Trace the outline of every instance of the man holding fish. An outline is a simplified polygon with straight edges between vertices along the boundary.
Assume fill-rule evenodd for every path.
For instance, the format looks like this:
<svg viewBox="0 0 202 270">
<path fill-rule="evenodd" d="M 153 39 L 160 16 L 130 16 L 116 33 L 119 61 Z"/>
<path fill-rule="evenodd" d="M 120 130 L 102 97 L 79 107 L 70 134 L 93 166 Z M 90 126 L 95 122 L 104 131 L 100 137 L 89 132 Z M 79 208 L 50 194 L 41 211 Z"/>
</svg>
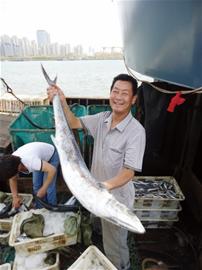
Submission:
<svg viewBox="0 0 202 270">
<path fill-rule="evenodd" d="M 143 127 L 131 114 L 131 106 L 136 103 L 137 95 L 137 83 L 134 78 L 126 74 L 120 74 L 113 79 L 110 91 L 110 104 L 112 111 L 103 112 L 93 115 L 89 115 L 78 118 L 74 116 L 66 102 L 66 99 L 61 89 L 57 86 L 53 84 L 46 90 L 51 101 L 55 95 L 58 94 L 66 117 L 71 128 L 82 128 L 91 135 L 94 139 L 93 157 L 92 161 L 91 172 L 100 187 L 108 190 L 117 200 L 131 209 L 133 208 L 134 198 L 134 187 L 132 181 L 136 171 L 141 171 L 143 158 L 145 147 L 145 131 Z M 106 255 L 117 268 L 119 270 L 130 270 L 129 251 L 127 244 L 127 236 L 129 231 L 104 219 L 101 219 L 102 227 L 103 244 Z M 99 204 L 99 201 L 95 201 L 94 204 Z"/>
</svg>

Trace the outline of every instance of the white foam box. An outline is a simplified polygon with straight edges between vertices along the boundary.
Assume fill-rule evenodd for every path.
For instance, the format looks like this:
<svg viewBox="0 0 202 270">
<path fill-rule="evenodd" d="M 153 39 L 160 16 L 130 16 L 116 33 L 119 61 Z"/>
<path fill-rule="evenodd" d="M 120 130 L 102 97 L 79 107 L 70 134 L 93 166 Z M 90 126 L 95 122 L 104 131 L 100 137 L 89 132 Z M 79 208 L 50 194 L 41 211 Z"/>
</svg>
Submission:
<svg viewBox="0 0 202 270">
<path fill-rule="evenodd" d="M 37 267 L 37 269 L 35 268 L 30 268 L 29 266 L 29 270 L 58 270 L 60 269 L 59 265 L 60 267 L 59 262 L 59 253 L 56 253 L 56 261 L 53 265 L 49 265 L 44 267 L 42 265 Z M 18 253 L 16 253 L 16 254 L 12 270 L 18 270 L 19 266 L 17 258 L 18 257 Z M 29 261 L 29 257 L 33 256 L 31 255 L 27 255 L 29 256 L 24 255 L 26 256 L 26 260 L 28 259 Z"/>
<path fill-rule="evenodd" d="M 12 224 L 13 217 L 9 217 L 11 218 L 0 219 L 0 231 L 5 231 L 6 232 L 10 231 Z"/>
<path fill-rule="evenodd" d="M 8 245 L 9 238 L 10 234 L 10 230 L 8 231 L 4 231 L 2 232 L 1 230 L 0 237 L 0 244 L 3 245 Z"/>
<path fill-rule="evenodd" d="M 7 263 L 0 265 L 0 270 L 11 270 L 11 264 Z"/>
<path fill-rule="evenodd" d="M 59 247 L 65 246 L 72 245 L 77 243 L 77 235 L 71 236 L 64 233 L 65 232 L 59 233 L 55 233 L 48 236 L 35 238 L 33 239 L 28 239 L 18 242 L 16 242 L 17 237 L 20 236 L 20 228 L 23 221 L 28 218 L 32 216 L 32 213 L 45 215 L 48 211 L 51 215 L 54 215 L 56 222 L 55 221 L 55 226 L 57 226 L 57 214 L 58 216 L 62 214 L 68 216 L 72 212 L 67 212 L 63 213 L 55 212 L 50 211 L 43 208 L 44 209 L 38 209 L 34 210 L 32 209 L 29 211 L 20 213 L 15 216 L 12 224 L 11 231 L 9 239 L 9 245 L 14 247 L 16 251 L 17 252 L 26 253 L 24 254 L 30 255 L 35 253 L 39 253 L 50 250 L 55 249 Z M 49 220 L 45 220 L 46 223 Z"/>
<path fill-rule="evenodd" d="M 97 269 L 102 270 L 118 270 L 96 246 L 92 245 L 88 247 L 82 254 L 67 270 L 93 270 Z"/>
</svg>

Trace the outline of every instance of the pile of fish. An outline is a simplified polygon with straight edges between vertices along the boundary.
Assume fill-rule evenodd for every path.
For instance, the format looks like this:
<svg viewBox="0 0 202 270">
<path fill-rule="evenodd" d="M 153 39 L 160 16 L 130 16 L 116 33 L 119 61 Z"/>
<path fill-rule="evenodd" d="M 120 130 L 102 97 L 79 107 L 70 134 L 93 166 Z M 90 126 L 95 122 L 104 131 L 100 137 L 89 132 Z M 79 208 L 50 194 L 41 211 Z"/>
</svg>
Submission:
<svg viewBox="0 0 202 270">
<path fill-rule="evenodd" d="M 154 180 L 156 179 L 149 179 L 145 178 L 145 179 L 134 181 L 135 193 L 135 197 L 141 197 L 154 198 L 173 199 L 179 199 L 179 195 L 180 196 L 176 191 L 174 186 L 173 183 L 169 183 L 169 182 L 162 178 L 163 179 Z"/>
<path fill-rule="evenodd" d="M 8 218 L 15 215 L 15 214 L 19 211 L 13 208 L 12 207 L 12 196 L 7 194 L 7 193 L 0 191 L 0 219 Z"/>
<path fill-rule="evenodd" d="M 21 208 L 16 209 L 12 207 L 12 201 L 9 202 L 5 204 L 6 203 L 0 203 L 0 219 L 8 218 L 12 217 L 18 213 L 21 212 L 27 211 L 29 210 L 25 203 L 22 203 L 20 207 Z"/>
</svg>

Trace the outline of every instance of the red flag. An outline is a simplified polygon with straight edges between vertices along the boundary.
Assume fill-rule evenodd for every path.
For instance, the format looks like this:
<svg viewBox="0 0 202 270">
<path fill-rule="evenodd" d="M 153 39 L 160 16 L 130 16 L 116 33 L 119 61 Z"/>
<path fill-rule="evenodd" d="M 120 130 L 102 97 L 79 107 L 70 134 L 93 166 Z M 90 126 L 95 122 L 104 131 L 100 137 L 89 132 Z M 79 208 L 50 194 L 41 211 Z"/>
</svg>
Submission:
<svg viewBox="0 0 202 270">
<path fill-rule="evenodd" d="M 181 92 L 177 92 L 175 96 L 173 97 L 172 98 L 167 109 L 168 112 L 174 112 L 176 106 L 183 104 L 185 102 L 185 98 L 181 97 Z"/>
</svg>

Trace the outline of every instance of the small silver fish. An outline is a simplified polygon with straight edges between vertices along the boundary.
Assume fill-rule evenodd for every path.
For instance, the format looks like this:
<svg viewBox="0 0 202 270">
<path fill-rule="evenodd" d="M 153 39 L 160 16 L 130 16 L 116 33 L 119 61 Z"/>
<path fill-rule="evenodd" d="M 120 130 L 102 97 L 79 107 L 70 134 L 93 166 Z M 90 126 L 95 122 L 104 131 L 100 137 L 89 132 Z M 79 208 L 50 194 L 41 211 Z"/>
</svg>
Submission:
<svg viewBox="0 0 202 270">
<path fill-rule="evenodd" d="M 16 238 L 15 242 L 20 242 L 30 240 L 32 239 L 29 237 L 24 233 L 20 235 Z"/>
</svg>

